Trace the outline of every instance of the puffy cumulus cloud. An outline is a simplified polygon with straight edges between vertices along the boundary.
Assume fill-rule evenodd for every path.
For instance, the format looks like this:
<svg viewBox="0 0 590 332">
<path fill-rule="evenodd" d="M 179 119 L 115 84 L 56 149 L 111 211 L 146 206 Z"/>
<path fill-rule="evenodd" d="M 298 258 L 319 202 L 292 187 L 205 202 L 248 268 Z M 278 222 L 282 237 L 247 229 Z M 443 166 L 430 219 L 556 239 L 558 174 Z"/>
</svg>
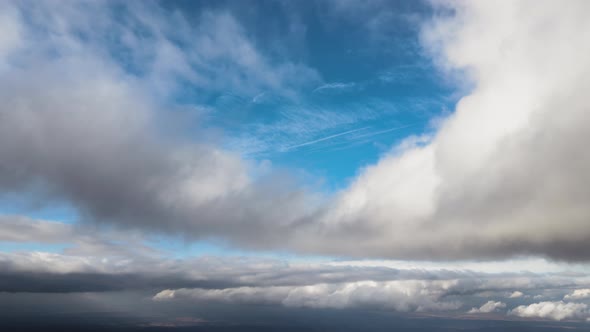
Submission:
<svg viewBox="0 0 590 332">
<path fill-rule="evenodd" d="M 423 41 L 440 66 L 451 72 L 463 71 L 470 92 L 457 103 L 454 113 L 441 122 L 436 132 L 425 139 L 413 140 L 395 149 L 376 164 L 363 170 L 348 189 L 343 192 L 321 217 L 321 229 L 331 241 L 318 242 L 315 246 L 331 252 L 411 258 L 445 259 L 495 257 L 517 254 L 536 254 L 571 260 L 587 260 L 590 231 L 588 227 L 590 190 L 583 184 L 589 181 L 590 155 L 583 144 L 590 139 L 590 119 L 587 111 L 590 65 L 590 23 L 584 15 L 590 8 L 588 1 L 571 1 L 566 4 L 549 1 L 524 1 L 491 2 L 466 1 L 446 2 L 435 5 L 441 14 L 424 28 Z M 354 248 L 339 243 L 358 243 Z"/>
<path fill-rule="evenodd" d="M 468 313 L 472 314 L 481 313 L 489 313 L 497 311 L 506 308 L 506 304 L 502 302 L 500 302 L 488 301 L 480 307 L 479 308 L 475 308 L 475 307 L 468 311 Z"/>
<path fill-rule="evenodd" d="M 260 167 L 218 147 L 198 134 L 189 134 L 171 110 L 168 96 L 174 93 L 175 86 L 166 82 L 190 81 L 205 69 L 229 68 L 240 77 L 249 77 L 260 85 L 273 90 L 288 90 L 290 85 L 282 78 L 294 76 L 291 65 L 278 63 L 276 68 L 253 48 L 238 23 L 226 14 L 204 14 L 204 26 L 192 27 L 178 12 L 167 18 L 163 9 L 151 4 L 138 8 L 121 4 L 120 19 L 115 19 L 113 7 L 86 3 L 70 5 L 31 2 L 27 3 L 5 3 L 7 20 L 1 20 L 11 31 L 3 34 L 0 85 L 0 160 L 0 194 L 21 194 L 38 204 L 65 200 L 77 209 L 82 219 L 136 228 L 188 234 L 187 236 L 225 236 L 242 243 L 257 244 L 251 238 L 262 236 L 271 244 L 288 231 L 288 226 L 313 206 L 314 195 L 307 196 L 285 176 L 271 175 Z M 199 51 L 177 45 L 187 38 L 200 40 Z M 206 71 L 210 79 L 229 78 L 226 74 Z M 40 225 L 30 225 L 22 226 L 38 234 Z M 253 82 L 236 82 L 236 86 L 255 86 Z M 214 85 L 203 82 L 203 89 L 216 90 Z M 126 59 L 117 59 L 122 54 L 126 54 Z M 5 236 L 18 237 L 16 232 Z M 276 77 L 286 70 L 288 74 Z"/>
<path fill-rule="evenodd" d="M 573 302 L 565 303 L 561 301 L 554 302 L 546 301 L 544 302 L 535 303 L 528 305 L 522 305 L 515 308 L 510 311 L 511 315 L 527 318 L 540 318 L 560 321 L 566 319 L 587 319 L 590 315 L 588 311 L 588 305 L 581 303 L 575 303 Z"/>
<path fill-rule="evenodd" d="M 216 290 L 192 289 L 163 290 L 154 296 L 154 300 L 166 300 L 187 298 L 199 301 L 214 301 L 236 303 L 259 304 L 278 304 L 291 307 L 326 308 L 356 308 L 360 307 L 395 310 L 400 312 L 454 310 L 462 305 L 458 302 L 441 301 L 440 297 L 448 286 L 446 282 L 434 281 L 409 281 L 398 281 L 384 282 L 364 281 L 340 284 L 321 284 L 293 287 L 245 287 Z"/>
<path fill-rule="evenodd" d="M 518 291 L 514 291 L 513 293 L 509 295 L 509 298 L 519 298 L 523 296 L 524 294 L 522 292 Z"/>
<path fill-rule="evenodd" d="M 590 298 L 590 289 L 586 289 L 588 288 L 584 289 L 578 289 L 574 290 L 571 294 L 568 294 L 564 296 L 564 300 L 578 300 Z"/>
</svg>

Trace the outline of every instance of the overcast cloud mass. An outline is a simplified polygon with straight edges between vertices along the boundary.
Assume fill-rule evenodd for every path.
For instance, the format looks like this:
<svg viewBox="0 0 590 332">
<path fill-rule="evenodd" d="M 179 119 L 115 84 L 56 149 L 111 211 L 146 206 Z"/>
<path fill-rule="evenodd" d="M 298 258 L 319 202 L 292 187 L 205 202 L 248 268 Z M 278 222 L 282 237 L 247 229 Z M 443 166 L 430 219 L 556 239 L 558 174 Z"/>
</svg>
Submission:
<svg viewBox="0 0 590 332">
<path fill-rule="evenodd" d="M 585 329 L 590 318 L 590 203 L 590 155 L 584 145 L 590 140 L 588 93 L 590 85 L 590 1 L 317 1 L 121 2 L 47 1 L 8 1 L 0 3 L 0 312 L 8 318 L 43 311 L 47 314 L 108 312 L 133 320 L 132 326 L 178 327 L 266 321 L 260 313 L 276 309 L 276 322 L 284 315 L 354 311 L 393 313 L 392 319 L 435 317 L 459 321 L 560 322 L 564 327 Z M 250 320 L 233 315 L 243 309 Z"/>
</svg>

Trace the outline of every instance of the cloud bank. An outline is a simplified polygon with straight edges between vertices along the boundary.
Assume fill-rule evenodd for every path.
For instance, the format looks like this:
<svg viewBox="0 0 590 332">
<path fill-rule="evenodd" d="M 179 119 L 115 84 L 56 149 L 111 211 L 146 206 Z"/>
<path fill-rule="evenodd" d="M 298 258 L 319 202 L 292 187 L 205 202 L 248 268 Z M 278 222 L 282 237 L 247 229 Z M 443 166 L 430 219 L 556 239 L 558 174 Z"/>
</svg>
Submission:
<svg viewBox="0 0 590 332">
<path fill-rule="evenodd" d="M 587 317 L 588 298 L 584 296 L 590 284 L 590 278 L 567 265 L 549 267 L 541 263 L 539 272 L 531 272 L 517 262 L 489 271 L 490 263 L 475 263 L 463 266 L 418 264 L 414 267 L 408 266 L 409 262 L 330 261 L 282 260 L 271 258 L 205 256 L 177 258 L 167 250 L 150 247 L 151 240 L 132 232 L 110 229 L 99 232 L 93 227 L 30 219 L 1 218 L 0 240 L 25 244 L 51 243 L 65 245 L 59 254 L 32 250 L 0 253 L 0 291 L 3 299 L 19 308 L 31 296 L 40 301 L 52 300 L 52 310 L 71 310 L 72 300 L 90 311 L 96 301 L 111 307 L 114 301 L 138 309 L 121 308 L 126 313 L 147 310 L 189 311 L 193 308 L 214 307 L 282 307 L 286 310 L 303 309 L 344 311 L 349 310 L 365 310 L 418 315 L 465 318 L 465 312 L 475 319 L 495 319 L 508 313 L 514 317 L 584 321 Z M 538 298 L 545 299 L 540 304 L 532 303 Z M 509 296 L 524 293 L 533 295 Z"/>
<path fill-rule="evenodd" d="M 408 280 L 384 282 L 364 281 L 340 284 L 320 284 L 292 287 L 251 287 L 231 288 L 220 290 L 186 289 L 164 290 L 153 296 L 156 301 L 188 298 L 197 301 L 209 301 L 252 304 L 283 305 L 287 307 L 324 308 L 338 309 L 349 308 L 374 308 L 399 312 L 425 312 L 448 311 L 456 309 L 461 306 L 461 303 L 441 300 L 444 290 L 451 285 L 446 282 L 429 282 Z"/>
<path fill-rule="evenodd" d="M 571 272 L 539 273 L 525 272 L 515 273 L 487 273 L 475 270 L 403 269 L 380 266 L 358 268 L 353 265 L 336 265 L 329 262 L 290 262 L 273 259 L 205 256 L 196 258 L 174 259 L 159 253 L 139 256 L 130 253 L 114 255 L 98 252 L 93 255 L 86 253 L 57 254 L 37 252 L 0 253 L 0 293 L 5 294 L 37 294 L 38 298 L 61 296 L 80 297 L 81 304 L 90 305 L 94 298 L 104 298 L 108 305 L 110 296 L 129 297 L 139 305 L 151 305 L 163 308 L 188 310 L 193 307 L 214 306 L 248 306 L 343 310 L 369 310 L 410 314 L 439 315 L 443 317 L 464 317 L 466 312 L 476 318 L 492 318 L 509 314 L 516 317 L 558 320 L 586 320 L 588 300 L 580 299 L 573 303 L 559 300 L 573 289 L 583 290 L 590 286 L 590 280 L 585 274 L 575 275 Z M 519 288 L 531 294 L 544 294 L 546 301 L 533 304 L 523 297 L 502 302 L 497 300 Z M 137 295 L 129 294 L 139 294 L 144 300 L 134 300 Z M 63 305 L 56 299 L 55 308 Z"/>
</svg>

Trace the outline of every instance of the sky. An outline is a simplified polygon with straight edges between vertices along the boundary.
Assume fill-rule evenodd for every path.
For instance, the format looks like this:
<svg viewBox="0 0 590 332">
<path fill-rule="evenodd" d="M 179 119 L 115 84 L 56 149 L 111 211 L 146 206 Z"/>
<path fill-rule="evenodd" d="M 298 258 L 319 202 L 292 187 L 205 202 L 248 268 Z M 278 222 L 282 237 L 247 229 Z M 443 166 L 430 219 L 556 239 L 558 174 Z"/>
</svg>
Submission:
<svg viewBox="0 0 590 332">
<path fill-rule="evenodd" d="M 25 331 L 52 328 L 64 330 L 296 330 L 475 330 L 590 330 L 590 156 L 585 145 L 590 139 L 590 123 L 587 92 L 590 87 L 590 1 L 383 1 L 379 0 L 239 1 L 25 1 L 0 1 L 0 327 Z"/>
</svg>

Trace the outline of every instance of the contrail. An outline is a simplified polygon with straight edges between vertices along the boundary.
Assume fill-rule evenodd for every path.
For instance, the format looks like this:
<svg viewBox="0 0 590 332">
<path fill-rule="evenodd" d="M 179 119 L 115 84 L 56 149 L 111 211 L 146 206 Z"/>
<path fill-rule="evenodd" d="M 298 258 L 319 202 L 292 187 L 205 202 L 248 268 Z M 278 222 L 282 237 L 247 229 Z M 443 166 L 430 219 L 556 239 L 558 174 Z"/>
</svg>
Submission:
<svg viewBox="0 0 590 332">
<path fill-rule="evenodd" d="M 357 132 L 366 129 L 370 127 L 362 127 L 364 128 L 360 128 L 347 131 L 332 135 L 321 138 L 303 143 L 295 145 L 290 146 L 284 149 L 287 150 L 285 151 L 305 146 L 312 145 L 316 143 L 332 139 L 341 136 L 355 132 Z"/>
<path fill-rule="evenodd" d="M 369 137 L 379 135 L 385 133 L 394 131 L 410 127 L 418 125 L 415 123 L 413 124 L 411 124 L 399 127 L 396 127 L 380 131 L 369 133 L 362 135 L 355 136 L 354 138 L 358 138 Z"/>
<path fill-rule="evenodd" d="M 338 146 L 347 144 L 348 146 L 337 148 L 330 149 L 330 147 L 319 147 L 314 149 L 308 150 L 308 152 L 327 151 L 336 151 L 345 149 L 350 147 L 354 145 L 364 144 L 370 141 L 370 139 L 360 140 L 358 139 L 364 138 L 371 137 L 386 133 L 391 132 L 418 125 L 420 123 L 415 123 L 411 124 L 398 127 L 391 128 L 379 131 L 367 133 L 365 134 L 353 136 L 351 140 L 353 142 L 345 142 L 335 143 L 330 146 Z M 360 129 L 364 129 L 367 127 L 362 128 Z"/>
</svg>

